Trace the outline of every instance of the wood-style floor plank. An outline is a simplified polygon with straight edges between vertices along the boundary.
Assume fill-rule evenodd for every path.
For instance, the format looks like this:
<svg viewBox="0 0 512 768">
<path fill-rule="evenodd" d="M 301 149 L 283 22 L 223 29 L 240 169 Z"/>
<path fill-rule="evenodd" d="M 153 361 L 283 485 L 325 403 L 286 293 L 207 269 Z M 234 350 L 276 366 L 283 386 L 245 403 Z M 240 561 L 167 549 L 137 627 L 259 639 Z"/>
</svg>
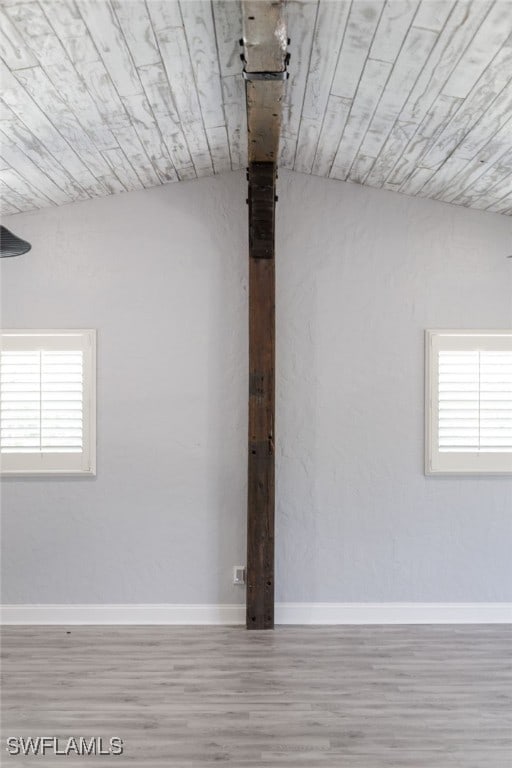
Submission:
<svg viewBox="0 0 512 768">
<path fill-rule="evenodd" d="M 3 629 L 2 754 L 7 736 L 121 737 L 126 751 L 120 758 L 89 757 L 84 761 L 92 768 L 104 763 L 135 767 L 207 768 L 222 765 L 244 768 L 290 766 L 310 768 L 509 768 L 512 764 L 512 626 L 421 626 L 281 627 L 272 632 L 248 633 L 239 627 L 8 627 Z M 33 766 L 35 757 L 4 757 L 13 766 Z M 39 764 L 53 766 L 63 761 L 47 753 Z M 67 757 L 66 766 L 84 765 L 83 757 Z"/>
</svg>

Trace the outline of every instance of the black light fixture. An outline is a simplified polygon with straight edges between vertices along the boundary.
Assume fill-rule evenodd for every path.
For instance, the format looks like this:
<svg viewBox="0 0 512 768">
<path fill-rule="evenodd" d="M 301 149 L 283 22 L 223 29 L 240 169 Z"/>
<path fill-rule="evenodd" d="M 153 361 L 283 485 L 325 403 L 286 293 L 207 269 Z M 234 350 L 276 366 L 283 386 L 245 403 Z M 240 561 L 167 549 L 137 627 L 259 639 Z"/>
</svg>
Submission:
<svg viewBox="0 0 512 768">
<path fill-rule="evenodd" d="M 18 237 L 5 227 L 0 225 L 0 258 L 18 256 L 27 252 L 32 248 L 31 244 Z"/>
</svg>

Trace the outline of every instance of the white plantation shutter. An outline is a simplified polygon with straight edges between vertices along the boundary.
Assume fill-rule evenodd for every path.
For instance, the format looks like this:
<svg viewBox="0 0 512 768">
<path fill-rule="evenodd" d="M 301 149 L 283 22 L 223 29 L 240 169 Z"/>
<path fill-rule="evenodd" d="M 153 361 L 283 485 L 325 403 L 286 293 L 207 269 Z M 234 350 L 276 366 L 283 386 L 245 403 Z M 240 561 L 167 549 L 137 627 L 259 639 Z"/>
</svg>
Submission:
<svg viewBox="0 0 512 768">
<path fill-rule="evenodd" d="M 439 351 L 439 448 L 440 452 L 455 451 L 476 451 L 493 452 L 512 451 L 512 351 Z"/>
<path fill-rule="evenodd" d="M 48 452 L 81 452 L 83 448 L 83 354 L 81 350 L 56 352 L 39 351 L 35 352 L 2 352 L 0 360 L 1 398 L 1 429 L 0 446 L 3 453 L 20 453 L 29 451 Z"/>
<path fill-rule="evenodd" d="M 94 331 L 3 331 L 0 355 L 0 466 L 3 473 L 94 473 Z"/>
<path fill-rule="evenodd" d="M 426 469 L 427 473 L 446 472 L 460 472 L 505 473 L 512 472 L 512 332 L 447 331 L 443 332 L 428 331 L 427 336 L 427 392 Z"/>
</svg>

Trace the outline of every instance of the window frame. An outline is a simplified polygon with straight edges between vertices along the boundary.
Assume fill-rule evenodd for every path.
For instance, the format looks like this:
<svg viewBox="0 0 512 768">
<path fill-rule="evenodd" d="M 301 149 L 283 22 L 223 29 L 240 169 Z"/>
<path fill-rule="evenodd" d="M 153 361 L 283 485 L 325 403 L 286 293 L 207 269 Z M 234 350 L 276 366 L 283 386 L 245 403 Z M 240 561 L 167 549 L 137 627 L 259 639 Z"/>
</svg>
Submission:
<svg viewBox="0 0 512 768">
<path fill-rule="evenodd" d="M 512 475 L 512 452 L 503 452 L 453 451 L 441 452 L 438 448 L 439 401 L 438 376 L 439 351 L 444 350 L 462 351 L 467 350 L 491 350 L 512 349 L 512 330 L 481 330 L 427 329 L 425 333 L 425 475 Z M 507 343 L 504 347 L 503 340 L 507 338 Z"/>
<path fill-rule="evenodd" d="M 35 451 L 23 453 L 0 453 L 0 476 L 96 476 L 96 329 L 0 329 L 0 350 L 11 351 L 50 351 L 81 350 L 83 354 L 83 447 L 82 453 L 44 453 Z"/>
</svg>

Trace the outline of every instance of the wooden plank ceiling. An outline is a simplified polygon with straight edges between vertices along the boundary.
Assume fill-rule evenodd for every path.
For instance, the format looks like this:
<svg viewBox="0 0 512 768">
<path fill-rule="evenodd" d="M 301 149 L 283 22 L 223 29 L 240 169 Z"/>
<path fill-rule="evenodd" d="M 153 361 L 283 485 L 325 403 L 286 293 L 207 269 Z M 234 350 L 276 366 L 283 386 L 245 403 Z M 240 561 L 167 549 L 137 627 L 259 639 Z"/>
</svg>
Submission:
<svg viewBox="0 0 512 768">
<path fill-rule="evenodd" d="M 235 0 L 44 0 L 37 2 L 0 0 L 0 40 L 2 101 L 0 105 L 0 191 L 3 213 L 12 213 L 217 173 L 246 166 L 246 117 L 239 42 L 242 32 L 240 4 Z M 294 170 L 506 214 L 512 214 L 512 2 L 503 0 L 287 0 L 286 12 L 291 58 L 283 115 L 280 165 Z"/>
</svg>

